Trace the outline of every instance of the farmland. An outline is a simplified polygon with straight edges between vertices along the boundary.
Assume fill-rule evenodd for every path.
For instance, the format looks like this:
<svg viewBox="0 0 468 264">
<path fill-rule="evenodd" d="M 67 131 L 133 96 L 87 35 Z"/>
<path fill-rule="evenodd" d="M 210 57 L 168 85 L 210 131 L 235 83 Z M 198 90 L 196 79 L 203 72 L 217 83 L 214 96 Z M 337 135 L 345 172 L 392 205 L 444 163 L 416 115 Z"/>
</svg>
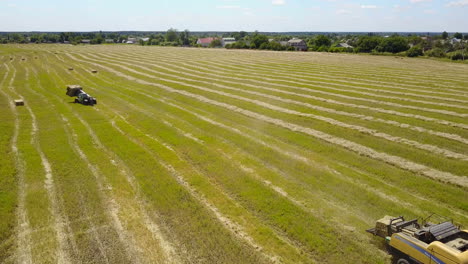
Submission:
<svg viewBox="0 0 468 264">
<path fill-rule="evenodd" d="M 340 54 L 149 47 L 114 45 L 91 46 L 43 45 L 2 45 L 0 51 L 0 262 L 9 263 L 92 263 L 390 263 L 382 240 L 364 232 L 383 216 L 425 217 L 433 213 L 451 218 L 457 224 L 468 227 L 468 65 L 420 59 Z M 93 107 L 76 104 L 64 93 L 67 84 L 79 84 L 99 102 Z M 14 106 L 13 99 L 24 99 L 25 106 Z"/>
</svg>

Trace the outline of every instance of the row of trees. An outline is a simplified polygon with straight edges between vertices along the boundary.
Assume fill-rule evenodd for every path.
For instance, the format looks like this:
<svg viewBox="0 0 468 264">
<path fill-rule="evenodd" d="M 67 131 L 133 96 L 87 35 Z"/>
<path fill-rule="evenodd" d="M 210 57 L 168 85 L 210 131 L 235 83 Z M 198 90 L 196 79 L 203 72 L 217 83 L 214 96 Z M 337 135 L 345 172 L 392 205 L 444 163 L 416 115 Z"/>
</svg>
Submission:
<svg viewBox="0 0 468 264">
<path fill-rule="evenodd" d="M 366 34 L 339 34 L 335 33 L 311 35 L 281 35 L 276 33 L 262 34 L 256 31 L 248 33 L 244 31 L 218 34 L 206 32 L 199 32 L 193 33 L 188 30 L 180 31 L 172 28 L 164 32 L 155 33 L 147 32 L 91 32 L 77 33 L 73 32 L 51 33 L 6 33 L 0 34 L 0 43 L 67 43 L 78 44 L 85 39 L 90 40 L 90 44 L 101 44 L 109 40 L 116 43 L 126 42 L 131 37 L 146 37 L 139 40 L 139 45 L 182 46 L 197 46 L 197 38 L 213 36 L 220 37 L 231 37 L 236 39 L 236 43 L 226 45 L 227 49 L 242 49 L 285 50 L 293 50 L 293 48 L 279 43 L 295 37 L 303 39 L 307 44 L 309 50 L 324 52 L 346 52 L 380 54 L 399 54 L 413 57 L 424 55 L 434 57 L 448 57 L 454 59 L 464 59 L 464 55 L 468 53 L 468 34 L 456 33 L 452 35 L 446 32 L 439 35 L 427 35 L 422 37 L 417 35 L 402 35 L 396 34 L 389 36 L 385 36 L 372 33 Z M 221 42 L 216 39 L 209 47 L 221 47 Z M 348 47 L 335 47 L 340 43 L 347 43 Z"/>
<path fill-rule="evenodd" d="M 438 57 L 442 58 L 447 57 L 456 60 L 464 60 L 464 55 L 468 53 L 468 35 L 463 36 L 460 32 L 453 35 L 453 39 L 449 39 L 449 35 L 445 32 L 439 36 L 427 37 L 413 36 L 415 35 L 405 36 L 396 35 L 381 37 L 383 36 L 368 36 L 352 37 L 345 42 L 354 48 L 334 48 L 332 41 L 325 36 L 318 36 L 307 43 L 312 50 L 320 51 L 341 52 L 369 53 L 374 54 L 387 54 L 385 53 L 404 55 L 411 57 L 423 56 Z"/>
</svg>

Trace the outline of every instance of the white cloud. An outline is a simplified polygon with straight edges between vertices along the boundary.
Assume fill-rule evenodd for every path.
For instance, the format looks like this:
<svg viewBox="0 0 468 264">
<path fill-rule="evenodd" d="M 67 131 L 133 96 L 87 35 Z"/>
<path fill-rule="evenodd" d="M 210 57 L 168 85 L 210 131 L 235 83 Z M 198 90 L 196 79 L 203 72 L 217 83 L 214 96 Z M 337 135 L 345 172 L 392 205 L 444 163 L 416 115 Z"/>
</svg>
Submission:
<svg viewBox="0 0 468 264">
<path fill-rule="evenodd" d="M 423 11 L 423 13 L 428 14 L 434 14 L 437 12 L 435 10 L 431 9 L 427 9 Z"/>
<path fill-rule="evenodd" d="M 396 12 L 403 12 L 410 9 L 411 8 L 410 6 L 406 6 L 394 5 L 393 7 Z"/>
<path fill-rule="evenodd" d="M 336 14 L 341 15 L 349 14 L 353 13 L 349 10 L 345 9 L 340 9 L 336 11 Z"/>
<path fill-rule="evenodd" d="M 285 0 L 272 0 L 272 4 L 275 5 L 284 5 L 285 4 Z"/>
<path fill-rule="evenodd" d="M 240 6 L 230 5 L 221 5 L 223 6 L 218 6 L 215 8 L 222 9 L 240 9 Z"/>
<path fill-rule="evenodd" d="M 378 7 L 375 5 L 361 5 L 361 8 L 364 9 L 375 9 Z"/>
<path fill-rule="evenodd" d="M 445 6 L 450 7 L 464 6 L 468 6 L 468 0 L 461 0 L 457 1 L 452 1 L 450 2 Z"/>
<path fill-rule="evenodd" d="M 432 0 L 410 0 L 411 3 L 419 3 L 428 2 L 432 2 Z"/>
</svg>

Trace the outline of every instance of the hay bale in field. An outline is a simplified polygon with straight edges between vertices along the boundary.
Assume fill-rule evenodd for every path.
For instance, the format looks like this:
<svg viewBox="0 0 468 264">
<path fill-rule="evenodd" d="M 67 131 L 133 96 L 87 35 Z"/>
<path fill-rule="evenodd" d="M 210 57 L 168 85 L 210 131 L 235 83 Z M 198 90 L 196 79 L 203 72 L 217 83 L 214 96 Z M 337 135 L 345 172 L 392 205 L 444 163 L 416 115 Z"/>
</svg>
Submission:
<svg viewBox="0 0 468 264">
<path fill-rule="evenodd" d="M 24 101 L 21 99 L 16 99 L 15 101 L 14 99 L 15 106 L 23 106 L 24 105 Z"/>
<path fill-rule="evenodd" d="M 67 95 L 71 97 L 74 97 L 78 95 L 82 90 L 82 87 L 79 85 L 68 85 L 67 88 L 66 96 Z"/>
<path fill-rule="evenodd" d="M 69 67 L 69 68 L 67 69 L 71 71 L 75 69 L 73 67 Z"/>
<path fill-rule="evenodd" d="M 26 59 L 24 58 L 20 59 L 23 61 Z"/>
<path fill-rule="evenodd" d="M 10 60 L 13 60 L 13 57 L 10 57 Z"/>
<path fill-rule="evenodd" d="M 92 69 L 94 70 L 91 70 L 92 73 L 97 73 L 99 71 Z"/>
</svg>

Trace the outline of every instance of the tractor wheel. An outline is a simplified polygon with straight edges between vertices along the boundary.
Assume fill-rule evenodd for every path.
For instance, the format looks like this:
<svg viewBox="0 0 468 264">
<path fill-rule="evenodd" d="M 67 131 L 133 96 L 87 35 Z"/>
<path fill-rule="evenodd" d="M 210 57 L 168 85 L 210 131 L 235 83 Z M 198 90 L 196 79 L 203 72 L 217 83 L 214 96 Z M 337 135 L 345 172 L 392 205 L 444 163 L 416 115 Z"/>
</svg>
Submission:
<svg viewBox="0 0 468 264">
<path fill-rule="evenodd" d="M 399 258 L 396 263 L 397 264 L 410 264 L 410 263 L 407 259 L 403 258 Z"/>
<path fill-rule="evenodd" d="M 78 99 L 76 99 L 75 98 L 74 103 L 79 103 Z"/>
</svg>

